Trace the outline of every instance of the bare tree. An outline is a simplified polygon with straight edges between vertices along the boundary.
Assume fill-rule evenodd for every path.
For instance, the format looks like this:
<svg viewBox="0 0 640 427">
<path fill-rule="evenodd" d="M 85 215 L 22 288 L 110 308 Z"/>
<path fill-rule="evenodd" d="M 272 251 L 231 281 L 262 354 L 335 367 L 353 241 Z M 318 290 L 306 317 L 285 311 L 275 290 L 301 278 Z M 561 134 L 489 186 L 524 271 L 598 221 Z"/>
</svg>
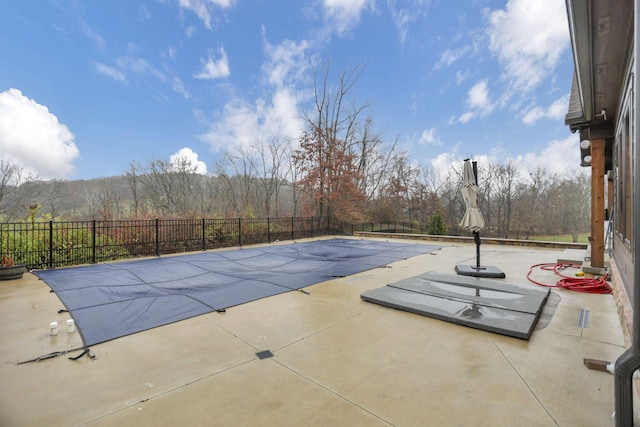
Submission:
<svg viewBox="0 0 640 427">
<path fill-rule="evenodd" d="M 525 238 L 537 234 L 544 224 L 543 218 L 543 214 L 546 208 L 544 199 L 550 188 L 554 178 L 550 176 L 546 169 L 542 168 L 538 168 L 530 173 L 526 182 L 522 183 L 520 201 L 516 207 L 516 214 L 518 218 L 519 230 L 525 233 Z"/>
<path fill-rule="evenodd" d="M 19 217 L 26 212 L 28 207 L 38 195 L 37 177 L 25 173 L 23 169 L 17 164 L 0 159 L 0 216 L 10 219 Z"/>
<path fill-rule="evenodd" d="M 140 206 L 141 202 L 140 197 L 140 192 L 138 176 L 138 168 L 135 163 L 131 163 L 129 168 L 125 173 L 131 194 L 132 197 L 133 215 L 134 218 L 138 218 L 140 213 Z"/>
<path fill-rule="evenodd" d="M 301 195 L 301 193 L 298 189 L 297 183 L 301 181 L 303 174 L 301 170 L 297 164 L 291 159 L 288 163 L 284 174 L 285 180 L 291 193 L 291 200 L 292 204 L 291 215 L 295 217 L 298 215 Z"/>
<path fill-rule="evenodd" d="M 358 185 L 366 195 L 367 201 L 370 201 L 377 196 L 384 183 L 389 172 L 395 156 L 404 154 L 397 152 L 398 142 L 397 138 L 390 146 L 385 146 L 381 136 L 372 131 L 372 119 L 367 116 L 362 130 L 356 139 L 352 148 L 355 152 L 358 164 L 358 174 L 360 178 Z"/>
<path fill-rule="evenodd" d="M 573 176 L 566 177 L 558 182 L 554 190 L 554 195 L 556 199 L 555 206 L 557 206 L 558 215 L 557 222 L 560 233 L 571 233 L 573 242 L 577 242 L 579 234 L 590 229 L 590 207 L 591 203 L 590 192 L 590 177 L 583 173 L 578 173 Z"/>
<path fill-rule="evenodd" d="M 511 230 L 511 225 L 514 201 L 517 195 L 518 186 L 516 181 L 517 175 L 517 167 L 512 159 L 508 159 L 504 164 L 499 166 L 495 177 L 496 189 L 498 229 L 498 235 L 503 237 L 508 238 Z"/>
<path fill-rule="evenodd" d="M 282 189 L 285 183 L 285 164 L 291 156 L 290 143 L 289 141 L 272 138 L 266 147 L 262 145 L 258 147 L 258 159 L 259 163 L 257 167 L 258 180 L 262 189 L 262 203 L 264 214 L 269 217 L 273 213 L 277 217 L 279 213 L 279 200 Z"/>
<path fill-rule="evenodd" d="M 421 223 L 427 222 L 436 213 L 441 214 L 441 202 L 438 195 L 438 191 L 440 184 L 435 181 L 436 177 L 431 170 L 423 165 L 419 165 L 414 167 L 416 171 L 413 181 L 410 187 L 411 199 L 411 208 L 413 211 L 413 219 Z M 443 221 L 444 217 L 440 217 Z"/>
<path fill-rule="evenodd" d="M 462 183 L 462 163 L 451 166 L 446 175 L 443 179 L 439 186 L 439 198 L 441 205 L 442 214 L 452 223 L 450 229 L 455 232 L 459 232 L 458 225 L 464 215 L 465 209 L 465 203 L 461 193 Z"/>
<path fill-rule="evenodd" d="M 93 185 L 88 185 L 87 183 L 83 183 L 82 188 L 82 196 L 84 200 L 84 207 L 83 211 L 85 217 L 89 218 L 96 219 L 98 215 L 98 199 L 97 192 Z"/>
<path fill-rule="evenodd" d="M 191 217 L 198 214 L 198 210 L 203 176 L 197 173 L 197 167 L 188 158 L 180 158 L 173 162 L 158 160 L 149 161 L 146 168 L 136 164 L 136 179 L 148 198 L 156 213 L 167 216 Z"/>
<path fill-rule="evenodd" d="M 226 152 L 222 160 L 217 163 L 215 167 L 217 176 L 226 184 L 226 189 L 228 196 L 228 202 L 232 205 L 233 215 L 243 215 L 252 216 L 255 212 L 256 201 L 255 199 L 256 177 L 257 173 L 255 167 L 257 154 L 255 148 L 251 147 L 247 148 L 241 148 L 233 152 Z"/>
<path fill-rule="evenodd" d="M 104 220 L 120 219 L 122 214 L 122 196 L 115 185 L 114 179 L 110 178 L 102 178 L 98 181 L 99 185 L 98 190 L 96 195 L 98 203 L 98 215 Z"/>
<path fill-rule="evenodd" d="M 51 220 L 55 220 L 58 215 L 58 205 L 62 198 L 62 191 L 64 184 L 64 182 L 60 180 L 54 180 L 47 182 L 40 182 L 41 191 L 39 192 L 42 196 L 41 197 L 41 205 L 44 206 L 46 205 L 49 211 L 51 216 Z"/>
<path fill-rule="evenodd" d="M 386 209 L 390 214 L 392 210 L 394 218 L 388 218 L 391 220 L 401 220 L 406 218 L 411 221 L 413 219 L 414 210 L 411 204 L 411 187 L 418 173 L 410 164 L 406 152 L 403 152 L 394 157 L 382 192 L 382 196 L 388 199 L 393 207 L 393 210 Z"/>
</svg>

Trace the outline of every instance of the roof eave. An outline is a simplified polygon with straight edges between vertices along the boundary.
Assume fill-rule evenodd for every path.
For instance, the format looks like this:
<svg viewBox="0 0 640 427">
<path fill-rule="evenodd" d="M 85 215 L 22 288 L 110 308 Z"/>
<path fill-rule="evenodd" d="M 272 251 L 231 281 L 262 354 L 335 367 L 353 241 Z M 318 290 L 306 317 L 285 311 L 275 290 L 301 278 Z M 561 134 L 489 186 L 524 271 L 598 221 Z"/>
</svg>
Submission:
<svg viewBox="0 0 640 427">
<path fill-rule="evenodd" d="M 593 107 L 594 103 L 593 75 L 592 77 L 593 63 L 591 49 L 591 37 L 592 33 L 591 22 L 591 13 L 590 2 L 587 0 L 566 0 L 567 13 L 575 68 L 575 77 L 577 88 L 577 92 L 581 109 L 581 116 L 577 116 L 575 111 L 569 112 L 565 118 L 565 123 L 571 126 L 571 130 L 577 129 L 579 124 L 587 124 L 592 122 L 594 117 Z"/>
</svg>

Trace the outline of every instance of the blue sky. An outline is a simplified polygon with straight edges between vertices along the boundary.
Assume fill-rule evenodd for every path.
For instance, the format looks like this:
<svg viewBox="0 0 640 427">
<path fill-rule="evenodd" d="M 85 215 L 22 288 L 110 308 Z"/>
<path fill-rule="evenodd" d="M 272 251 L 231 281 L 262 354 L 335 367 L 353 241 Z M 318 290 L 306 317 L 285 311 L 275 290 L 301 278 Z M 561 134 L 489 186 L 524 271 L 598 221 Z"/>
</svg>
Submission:
<svg viewBox="0 0 640 427">
<path fill-rule="evenodd" d="M 17 163 L 27 172 L 45 178 L 84 179 L 123 174 L 132 161 L 167 160 L 179 153 L 211 172 L 225 150 L 257 144 L 275 137 L 296 139 L 302 127 L 302 110 L 311 108 L 314 72 L 329 61 L 333 82 L 340 72 L 361 65 L 365 70 L 349 96 L 358 104 L 369 103 L 374 128 L 389 143 L 397 139 L 414 162 L 440 169 L 469 156 L 480 161 L 502 162 L 510 158 L 527 170 L 542 166 L 555 173 L 577 171 L 579 162 L 578 138 L 564 124 L 573 67 L 564 0 L 278 0 L 120 0 L 104 1 L 24 0 L 0 2 L 0 159 Z"/>
</svg>

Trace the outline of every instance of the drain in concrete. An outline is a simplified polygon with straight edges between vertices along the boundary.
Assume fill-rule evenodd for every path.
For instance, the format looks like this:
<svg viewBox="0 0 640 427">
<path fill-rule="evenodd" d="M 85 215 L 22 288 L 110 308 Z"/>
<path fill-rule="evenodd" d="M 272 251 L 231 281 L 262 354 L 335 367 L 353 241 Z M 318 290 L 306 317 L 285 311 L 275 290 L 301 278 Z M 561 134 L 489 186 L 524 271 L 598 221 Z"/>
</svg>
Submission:
<svg viewBox="0 0 640 427">
<path fill-rule="evenodd" d="M 580 313 L 579 311 L 577 326 L 581 328 L 589 328 L 590 326 L 590 310 L 586 309 L 580 309 Z"/>
</svg>

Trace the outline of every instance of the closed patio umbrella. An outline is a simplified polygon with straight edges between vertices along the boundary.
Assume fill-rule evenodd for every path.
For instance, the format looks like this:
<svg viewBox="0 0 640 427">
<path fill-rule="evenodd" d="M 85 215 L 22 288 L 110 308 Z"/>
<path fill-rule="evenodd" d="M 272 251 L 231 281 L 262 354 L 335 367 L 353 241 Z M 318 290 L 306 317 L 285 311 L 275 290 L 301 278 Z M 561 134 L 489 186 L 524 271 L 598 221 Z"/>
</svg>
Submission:
<svg viewBox="0 0 640 427">
<path fill-rule="evenodd" d="M 463 176 L 463 184 L 461 192 L 465 202 L 466 210 L 462 220 L 459 225 L 469 231 L 476 232 L 484 228 L 485 222 L 481 212 L 479 210 L 477 201 L 478 195 L 478 188 L 476 176 L 476 172 L 474 170 L 474 166 L 477 167 L 476 162 L 473 162 L 473 166 L 468 159 L 464 161 Z"/>
<path fill-rule="evenodd" d="M 478 207 L 477 162 L 472 162 L 465 158 L 463 170 L 463 183 L 461 192 L 465 202 L 466 211 L 459 225 L 465 229 L 472 232 L 476 246 L 476 266 L 457 265 L 455 269 L 458 274 L 479 277 L 505 278 L 505 274 L 500 270 L 495 267 L 489 266 L 481 266 L 480 261 L 480 242 L 479 230 L 485 227 L 485 222 L 481 212 Z"/>
</svg>

